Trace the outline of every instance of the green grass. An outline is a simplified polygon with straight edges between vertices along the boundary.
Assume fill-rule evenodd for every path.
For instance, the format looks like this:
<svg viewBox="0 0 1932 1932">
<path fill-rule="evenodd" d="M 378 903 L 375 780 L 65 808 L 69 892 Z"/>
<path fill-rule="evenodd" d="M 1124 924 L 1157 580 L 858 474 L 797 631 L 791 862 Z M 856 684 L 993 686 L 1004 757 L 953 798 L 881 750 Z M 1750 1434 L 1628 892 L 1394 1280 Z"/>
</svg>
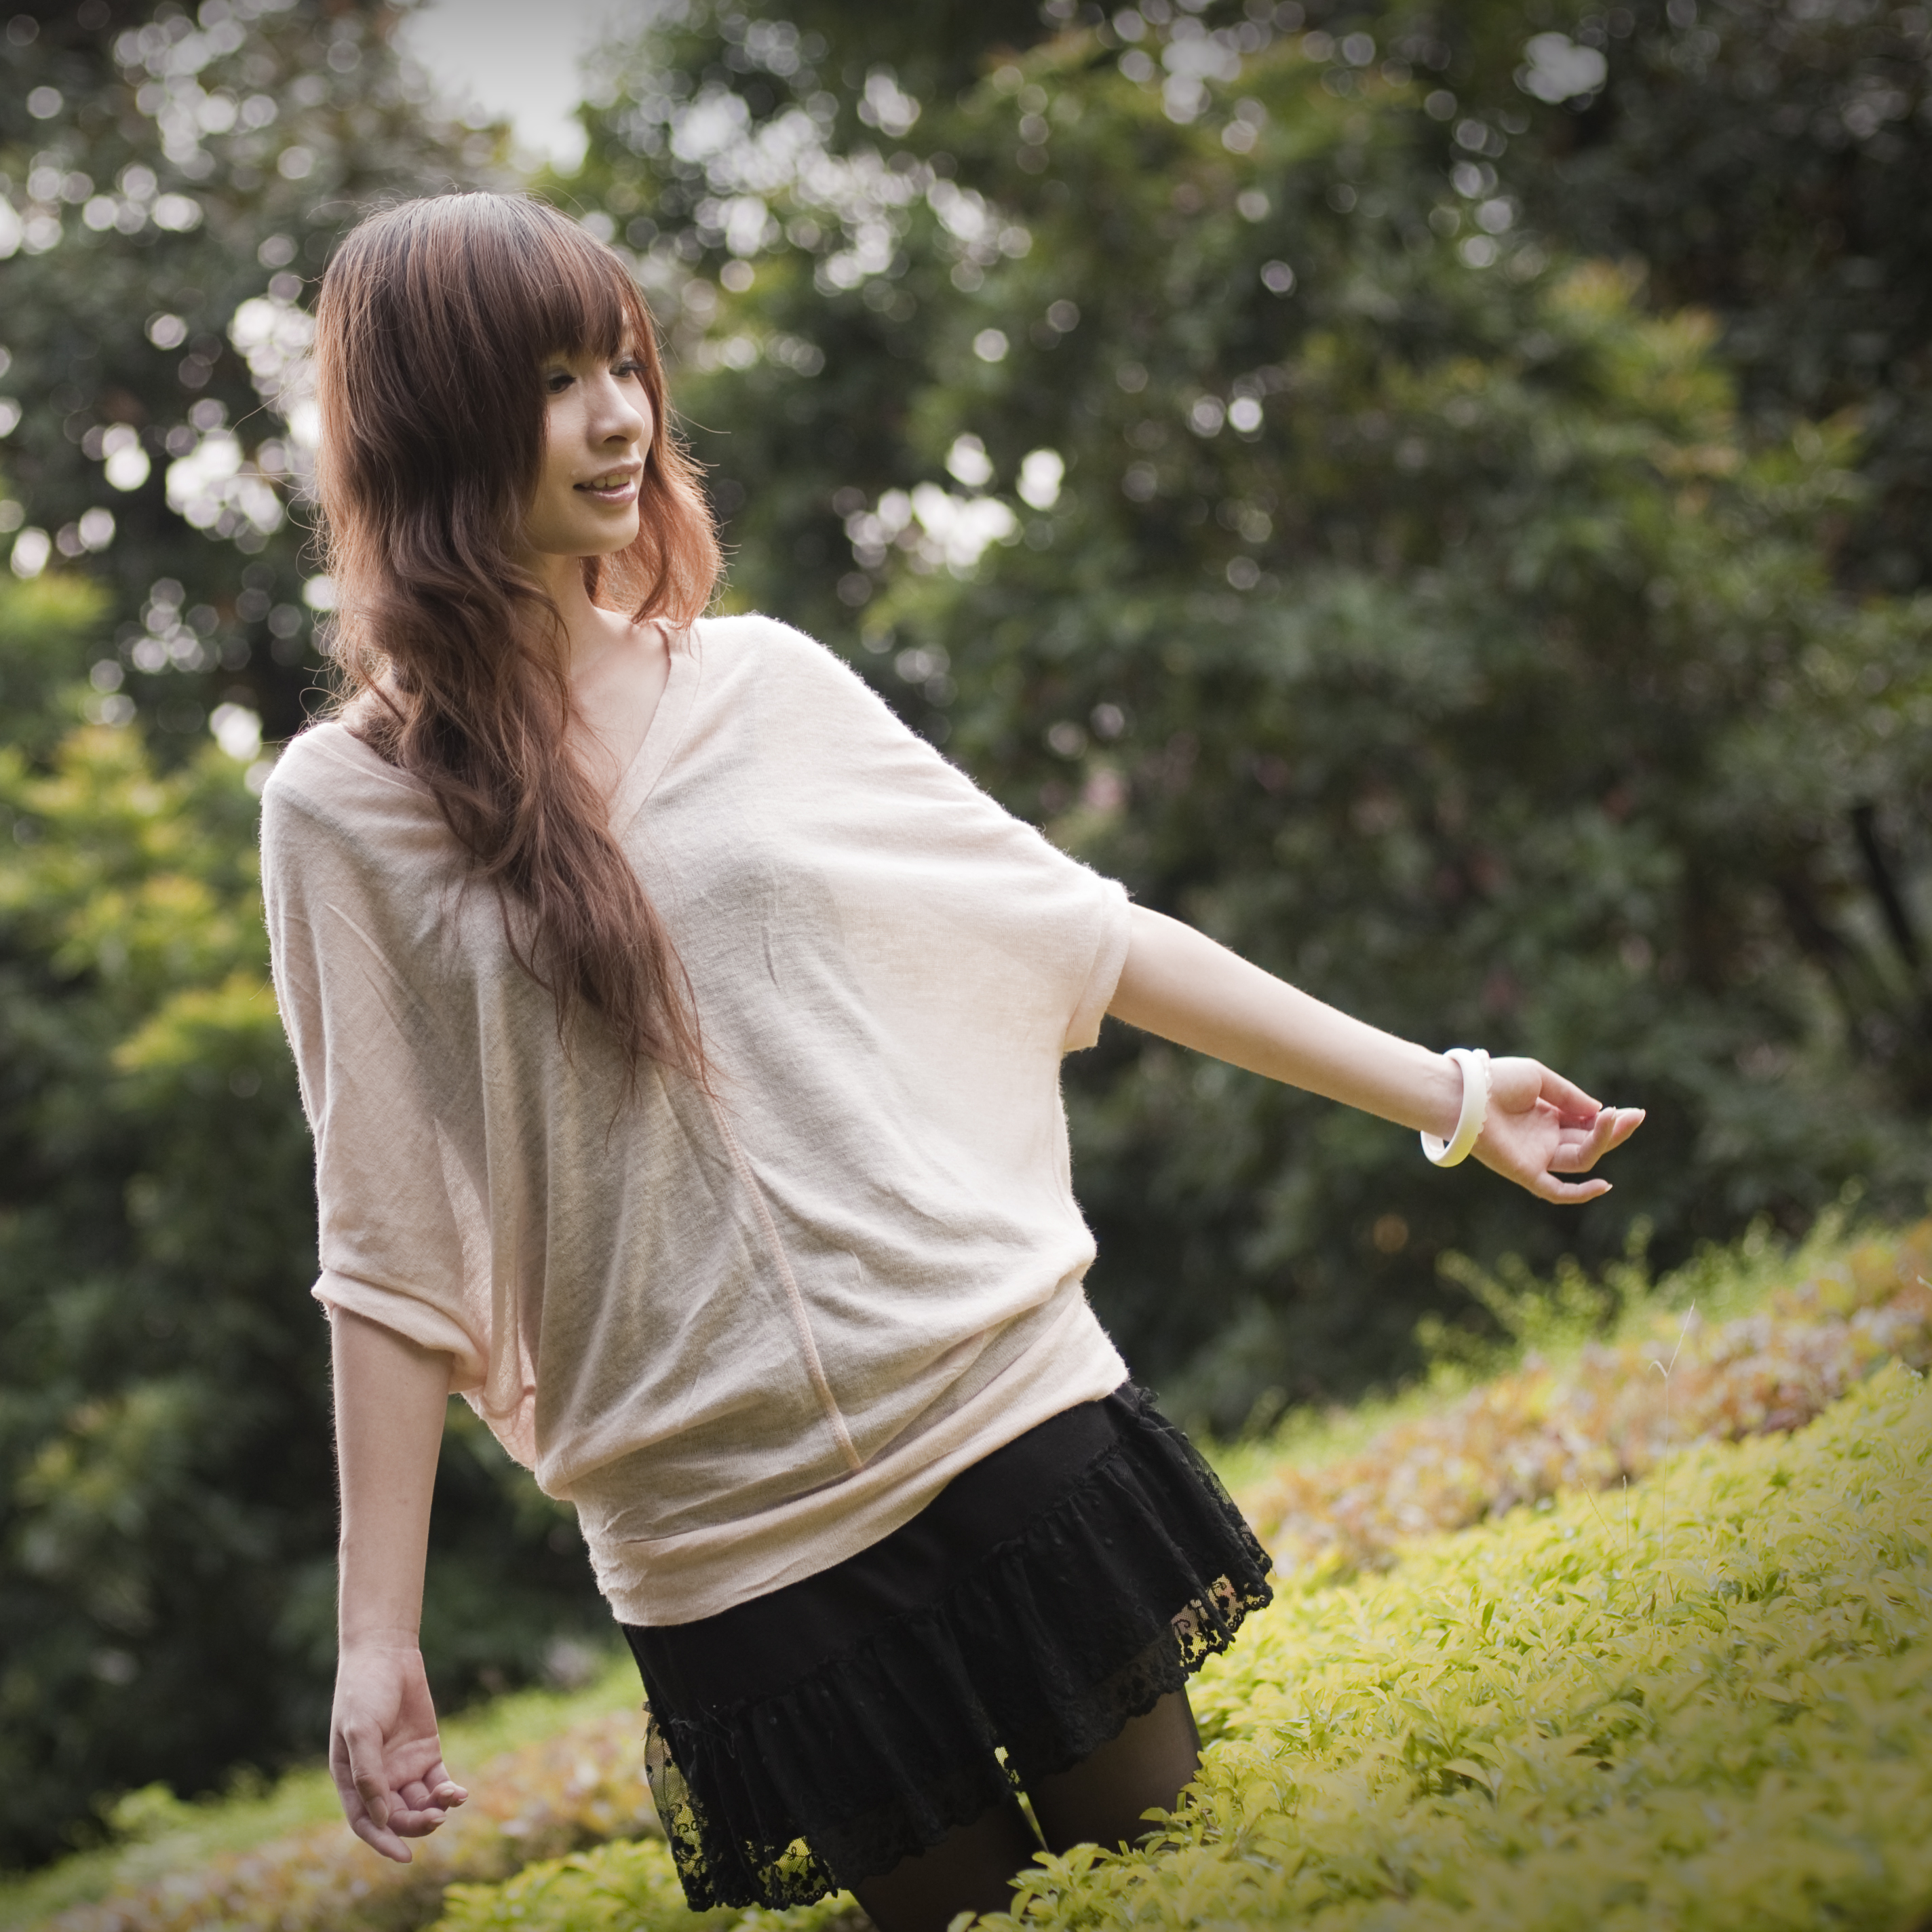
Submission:
<svg viewBox="0 0 1932 1932">
<path fill-rule="evenodd" d="M 1914 1816 L 1932 1817 L 1932 1574 L 1927 1556 L 1931 1404 L 1910 1371 L 1894 1366 L 1804 1430 L 1682 1454 L 1622 1498 L 1564 1496 L 1472 1530 L 1404 1545 L 1389 1574 L 1299 1580 L 1201 1681 L 1196 1701 L 1212 1744 L 1198 1794 L 1152 1852 L 1050 1862 L 1023 1888 L 1024 1923 L 1038 1928 L 1270 1924 L 1359 1928 L 1838 1925 L 1899 1932 L 1900 1914 L 1932 1900 Z M 173 1932 L 273 1924 L 294 1932 L 405 1932 L 442 1913 L 443 1932 L 686 1932 L 702 1924 L 833 1932 L 850 1901 L 791 1915 L 689 1914 L 661 1841 L 631 1840 L 644 1802 L 629 1718 L 638 1691 L 622 1658 L 582 1691 L 519 1694 L 455 1718 L 444 1729 L 452 1768 L 480 1787 L 476 1816 L 410 1875 L 380 1867 L 340 1829 L 333 1789 L 320 1768 L 216 1802 L 182 1804 L 158 1787 L 123 1802 L 124 1841 L 0 1885 L 0 1928 L 15 1932 L 64 1912 L 72 1932 Z M 1635 1259 L 1603 1282 L 1466 1276 L 1490 1336 L 1437 1335 L 1432 1372 L 1417 1388 L 1344 1410 L 1292 1414 L 1264 1438 L 1212 1450 L 1231 1487 L 1245 1488 L 1290 1462 L 1352 1485 L 1408 1425 L 1522 1384 L 1526 1362 L 1563 1369 L 1593 1342 L 1654 1342 L 1694 1304 L 1707 1324 L 1764 1312 L 1782 1289 L 1774 1326 L 1850 1318 L 1927 1268 L 1927 1228 L 1853 1238 L 1834 1220 L 1795 1251 L 1760 1232 L 1657 1281 Z"/>
<path fill-rule="evenodd" d="M 1584 1496 L 1418 1546 L 1392 1575 L 1283 1598 L 1200 1681 L 1196 1702 L 1210 1744 L 1200 1783 L 1149 1850 L 1047 1858 L 1018 1886 L 1013 1912 L 978 1922 L 1037 1932 L 1301 1925 L 1335 1932 L 1810 1932 L 1819 1927 L 1898 1932 L 1932 1898 L 1932 1401 L 1922 1378 L 1894 1364 L 1801 1432 L 1689 1451 L 1634 1491 L 1631 1523 Z M 791 1915 L 688 1914 L 661 1844 L 612 1845 L 524 1871 L 506 1885 L 451 1887 L 439 1932 L 684 1932 L 699 1926 L 816 1927 L 836 1904 Z"/>
<path fill-rule="evenodd" d="M 1473 1325 L 1425 1321 L 1419 1334 L 1430 1366 L 1421 1378 L 1392 1393 L 1372 1392 L 1353 1404 L 1294 1408 L 1266 1432 L 1203 1445 L 1225 1483 L 1238 1492 L 1286 1462 L 1311 1472 L 1359 1454 L 1391 1427 L 1442 1413 L 1480 1384 L 1518 1368 L 1532 1355 L 1558 1371 L 1568 1367 L 1592 1342 L 1620 1342 L 1642 1338 L 1662 1317 L 1696 1310 L 1708 1325 L 1755 1312 L 1795 1280 L 1831 1274 L 1857 1239 L 1847 1233 L 1846 1211 L 1857 1198 L 1854 1192 L 1840 1208 L 1824 1214 L 1802 1244 L 1787 1243 L 1760 1222 L 1730 1244 L 1705 1244 L 1690 1262 L 1658 1278 L 1645 1264 L 1641 1237 L 1628 1257 L 1592 1282 L 1571 1264 L 1545 1282 L 1508 1264 L 1492 1275 L 1451 1256 L 1447 1267 L 1470 1294 Z"/>
<path fill-rule="evenodd" d="M 79 1853 L 36 1872 L 0 1880 L 0 1932 L 21 1932 L 71 1906 L 140 1888 L 170 1873 L 194 1870 L 220 1854 L 244 1852 L 340 1816 L 335 1790 L 325 1767 L 320 1765 L 290 1773 L 263 1790 L 242 1790 L 220 1798 L 183 1803 L 158 1785 L 128 1796 L 116 1810 L 123 1841 Z M 636 1706 L 639 1698 L 634 1665 L 626 1654 L 615 1654 L 590 1683 L 573 1692 L 527 1691 L 506 1695 L 453 1717 L 442 1726 L 447 1760 L 460 1776 L 503 1753 L 554 1736 L 586 1719 Z"/>
</svg>

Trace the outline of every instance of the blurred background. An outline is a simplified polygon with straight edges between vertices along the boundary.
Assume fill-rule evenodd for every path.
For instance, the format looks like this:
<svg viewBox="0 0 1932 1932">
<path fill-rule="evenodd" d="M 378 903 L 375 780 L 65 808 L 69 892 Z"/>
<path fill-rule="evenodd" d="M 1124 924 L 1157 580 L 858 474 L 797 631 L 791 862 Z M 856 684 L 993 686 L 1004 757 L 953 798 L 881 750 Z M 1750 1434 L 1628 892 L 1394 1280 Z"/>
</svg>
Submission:
<svg viewBox="0 0 1932 1932">
<path fill-rule="evenodd" d="M 1100 1239 L 1093 1297 L 1134 1367 L 1191 1426 L 1227 1438 L 1414 1372 L 1426 1337 L 1484 1327 L 1467 1266 L 1675 1260 L 1762 1219 L 1794 1233 L 1847 1191 L 1911 1212 L 1932 1180 L 1932 13 L 1874 0 L 673 0 L 390 8 L 340 0 L 82 1 L 8 14 L 0 34 L 0 1865 L 31 1865 L 87 1837 L 113 1793 L 160 1779 L 189 1794 L 317 1750 L 332 1672 L 332 1479 L 306 1132 L 268 985 L 254 860 L 255 799 L 275 751 L 320 700 L 332 590 L 311 550 L 309 305 L 331 250 L 362 212 L 424 192 L 530 185 L 626 253 L 655 304 L 680 408 L 731 549 L 725 607 L 773 612 L 832 644 L 949 756 L 1066 848 L 1316 994 L 1419 1040 L 1534 1053 L 1651 1118 L 1602 1204 L 1562 1216 L 1482 1175 L 1430 1170 L 1408 1136 L 1115 1030 L 1067 1068 L 1078 1190 Z M 574 1528 L 455 1406 L 440 1475 L 424 1648 L 446 1702 L 584 1672 L 608 1632 Z"/>
</svg>

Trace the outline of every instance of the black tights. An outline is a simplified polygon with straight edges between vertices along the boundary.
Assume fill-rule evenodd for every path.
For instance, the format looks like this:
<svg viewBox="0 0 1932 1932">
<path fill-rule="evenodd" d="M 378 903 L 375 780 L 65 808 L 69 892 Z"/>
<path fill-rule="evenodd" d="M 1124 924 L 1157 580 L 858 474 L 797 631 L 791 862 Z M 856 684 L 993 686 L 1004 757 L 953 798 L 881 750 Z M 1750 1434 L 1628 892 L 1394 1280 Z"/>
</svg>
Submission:
<svg viewBox="0 0 1932 1932">
<path fill-rule="evenodd" d="M 1172 1809 L 1198 1768 L 1198 1738 L 1185 1691 L 1175 1690 L 1070 1770 L 1030 1783 L 1028 1792 L 1048 1850 L 1058 1852 L 1083 1842 L 1108 1846 L 1131 1844 L 1148 1829 L 1142 1815 L 1150 1808 Z M 1010 1799 L 970 1824 L 956 1828 L 940 1843 L 853 1888 L 880 1932 L 940 1932 L 962 1911 L 992 1912 L 1006 1909 L 1012 1880 L 1038 1854 L 1040 1842 L 1016 1799 Z"/>
</svg>

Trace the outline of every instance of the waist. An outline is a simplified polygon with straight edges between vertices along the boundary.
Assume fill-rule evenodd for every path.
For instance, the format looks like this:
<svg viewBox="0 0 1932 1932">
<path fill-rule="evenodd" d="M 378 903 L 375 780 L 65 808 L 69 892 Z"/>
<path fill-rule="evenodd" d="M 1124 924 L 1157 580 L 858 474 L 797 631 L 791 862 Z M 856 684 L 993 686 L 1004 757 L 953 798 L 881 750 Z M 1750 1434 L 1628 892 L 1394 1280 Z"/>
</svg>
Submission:
<svg viewBox="0 0 1932 1932">
<path fill-rule="evenodd" d="M 861 1468 L 808 1486 L 765 1507 L 670 1534 L 625 1533 L 651 1514 L 635 1486 L 650 1480 L 646 1458 L 597 1472 L 574 1495 L 600 1585 L 622 1622 L 644 1625 L 682 1622 L 719 1611 L 829 1568 L 907 1522 L 957 1475 L 1061 1411 L 1108 1395 L 1126 1378 L 1126 1366 L 1093 1315 L 1076 1279 L 1037 1312 L 989 1366 L 985 1358 Z"/>
</svg>

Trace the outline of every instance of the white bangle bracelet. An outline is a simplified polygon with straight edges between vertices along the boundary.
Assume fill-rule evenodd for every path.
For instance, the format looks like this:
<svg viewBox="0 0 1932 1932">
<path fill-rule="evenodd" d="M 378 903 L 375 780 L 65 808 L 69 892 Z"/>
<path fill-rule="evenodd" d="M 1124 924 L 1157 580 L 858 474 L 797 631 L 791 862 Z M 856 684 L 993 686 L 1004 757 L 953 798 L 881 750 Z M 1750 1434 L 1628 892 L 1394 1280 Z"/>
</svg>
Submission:
<svg viewBox="0 0 1932 1932">
<path fill-rule="evenodd" d="M 1449 1048 L 1444 1056 L 1457 1064 L 1462 1078 L 1462 1096 L 1459 1118 L 1452 1137 L 1447 1141 L 1424 1131 L 1420 1135 L 1422 1148 L 1430 1161 L 1439 1166 L 1451 1167 L 1465 1160 L 1474 1146 L 1484 1125 L 1490 1094 L 1491 1078 L 1490 1056 L 1485 1049 Z"/>
</svg>

